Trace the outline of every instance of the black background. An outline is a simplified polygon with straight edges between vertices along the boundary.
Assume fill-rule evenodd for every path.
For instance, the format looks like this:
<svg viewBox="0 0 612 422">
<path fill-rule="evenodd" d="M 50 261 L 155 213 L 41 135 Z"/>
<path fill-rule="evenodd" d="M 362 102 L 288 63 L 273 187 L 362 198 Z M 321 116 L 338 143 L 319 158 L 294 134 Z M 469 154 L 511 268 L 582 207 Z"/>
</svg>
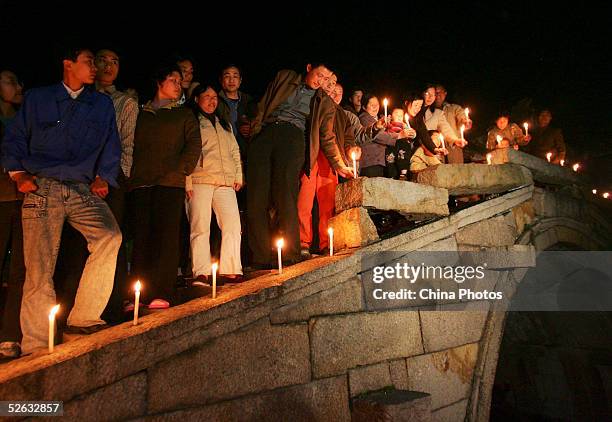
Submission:
<svg viewBox="0 0 612 422">
<path fill-rule="evenodd" d="M 419 88 L 426 82 L 442 82 L 448 87 L 449 100 L 471 107 L 474 126 L 471 137 L 483 134 L 492 123 L 495 113 L 501 109 L 511 109 L 522 99 L 531 99 L 534 107 L 547 106 L 554 110 L 553 124 L 563 129 L 569 149 L 568 161 L 580 161 L 600 175 L 609 168 L 612 137 L 612 98 L 609 79 L 612 72 L 610 13 L 601 6 L 588 6 L 578 3 L 568 6 L 511 2 L 481 5 L 455 1 L 451 7 L 441 2 L 353 2 L 346 4 L 327 2 L 240 3 L 231 1 L 186 3 L 121 2 L 79 3 L 71 2 L 38 4 L 3 0 L 0 21 L 2 44 L 0 67 L 14 69 L 28 88 L 55 82 L 61 78 L 60 62 L 55 57 L 62 44 L 86 45 L 93 49 L 112 48 L 121 55 L 121 68 L 117 84 L 120 88 L 135 87 L 141 94 L 141 101 L 147 98 L 151 69 L 174 53 L 190 54 L 196 61 L 196 81 L 216 80 L 220 68 L 227 63 L 236 63 L 243 68 L 243 91 L 260 95 L 276 72 L 283 68 L 304 69 L 307 62 L 320 59 L 329 63 L 347 90 L 356 85 L 391 99 L 392 104 L 399 104 L 402 93 Z M 603 186 L 612 186 L 609 178 L 598 182 Z"/>
</svg>

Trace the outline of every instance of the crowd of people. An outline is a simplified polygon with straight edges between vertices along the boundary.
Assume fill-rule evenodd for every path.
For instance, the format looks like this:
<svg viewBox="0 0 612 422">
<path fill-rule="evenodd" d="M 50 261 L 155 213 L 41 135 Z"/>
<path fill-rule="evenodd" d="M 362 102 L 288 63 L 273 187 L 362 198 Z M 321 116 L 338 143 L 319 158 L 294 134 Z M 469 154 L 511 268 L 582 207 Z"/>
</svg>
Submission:
<svg viewBox="0 0 612 422">
<path fill-rule="evenodd" d="M 221 69 L 218 81 L 194 81 L 193 61 L 183 56 L 161 66 L 153 73 L 155 96 L 140 105 L 135 91 L 120 92 L 115 86 L 121 61 L 115 51 L 80 49 L 67 50 L 62 58 L 63 81 L 51 86 L 29 89 L 25 96 L 17 75 L 7 69 L 0 72 L 0 116 L 2 173 L 0 177 L 0 245 L 2 257 L 10 250 L 10 267 L 0 334 L 0 357 L 14 358 L 47 346 L 48 312 L 60 299 L 68 318 L 63 332 L 86 335 L 122 321 L 125 314 L 134 310 L 132 286 L 137 279 L 143 282 L 140 307 L 159 311 L 180 303 L 178 281 L 190 280 L 192 286 L 209 286 L 214 255 L 218 255 L 219 285 L 244 281 L 243 268 L 262 270 L 275 268 L 275 239 L 283 237 L 285 266 L 328 251 L 327 221 L 333 216 L 336 185 L 357 176 L 414 180 L 417 173 L 431 166 L 464 162 L 465 133 L 473 124 L 462 106 L 447 101 L 447 91 L 442 84 L 431 84 L 405 96 L 401 107 L 381 113 L 381 98 L 354 88 L 343 104 L 344 90 L 332 65 L 318 62 L 307 63 L 302 72 L 280 70 L 259 101 L 241 91 L 242 77 L 240 68 L 232 64 Z M 543 158 L 552 150 L 555 163 L 564 158 L 565 148 L 561 131 L 550 126 L 551 110 L 543 110 L 529 136 L 502 111 L 488 135 L 487 148 L 521 148 Z M 359 161 L 358 175 L 353 173 L 352 158 Z"/>
</svg>

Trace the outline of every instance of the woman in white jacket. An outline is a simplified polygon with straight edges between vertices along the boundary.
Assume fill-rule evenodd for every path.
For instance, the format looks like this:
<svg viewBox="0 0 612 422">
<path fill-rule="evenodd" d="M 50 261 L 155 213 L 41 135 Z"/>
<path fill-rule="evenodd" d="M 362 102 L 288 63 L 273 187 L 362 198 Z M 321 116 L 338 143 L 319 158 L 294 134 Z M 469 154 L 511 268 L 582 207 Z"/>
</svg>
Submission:
<svg viewBox="0 0 612 422">
<path fill-rule="evenodd" d="M 242 278 L 242 271 L 240 254 L 241 234 L 240 218 L 235 192 L 243 187 L 243 176 L 239 148 L 228 119 L 217 111 L 218 99 L 217 94 L 211 85 L 203 84 L 195 88 L 193 94 L 195 111 L 199 121 L 202 144 L 202 151 L 197 165 L 192 174 L 186 177 L 187 207 L 191 229 L 190 238 L 194 274 L 199 282 L 208 282 L 211 272 L 210 234 L 211 210 L 214 210 L 222 235 L 219 270 L 221 277 L 220 281 L 239 282 Z"/>
</svg>

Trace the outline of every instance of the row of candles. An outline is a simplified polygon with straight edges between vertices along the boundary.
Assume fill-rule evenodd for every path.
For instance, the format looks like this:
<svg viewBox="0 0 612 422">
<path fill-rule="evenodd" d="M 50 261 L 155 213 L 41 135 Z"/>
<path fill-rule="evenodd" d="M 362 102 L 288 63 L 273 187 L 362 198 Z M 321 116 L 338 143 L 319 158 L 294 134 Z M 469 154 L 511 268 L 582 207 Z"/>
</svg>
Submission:
<svg viewBox="0 0 612 422">
<path fill-rule="evenodd" d="M 56 316 L 59 310 L 60 304 L 53 306 L 48 316 L 49 320 L 48 350 L 50 354 L 54 351 L 55 337 L 55 326 Z M 138 324 L 140 297 L 142 286 L 142 284 L 139 279 L 134 286 L 135 297 L 134 303 L 133 320 L 132 325 L 135 326 Z M 278 273 L 282 274 L 283 270 L 282 263 L 282 250 L 284 246 L 284 238 L 279 238 L 276 243 L 278 258 Z M 212 299 L 216 299 L 216 282 L 218 266 L 218 263 L 212 263 Z M 329 242 L 329 256 L 334 256 L 334 243 L 333 228 L 328 228 Z"/>
</svg>

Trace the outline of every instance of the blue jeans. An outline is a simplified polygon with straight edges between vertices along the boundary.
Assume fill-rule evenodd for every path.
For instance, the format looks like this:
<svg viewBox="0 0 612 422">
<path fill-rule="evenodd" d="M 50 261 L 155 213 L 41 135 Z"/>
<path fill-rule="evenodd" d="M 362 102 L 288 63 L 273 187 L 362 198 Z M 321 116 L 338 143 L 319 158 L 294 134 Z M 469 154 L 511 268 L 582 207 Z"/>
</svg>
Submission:
<svg viewBox="0 0 612 422">
<path fill-rule="evenodd" d="M 112 290 L 118 250 L 122 239 L 121 233 L 114 217 L 105 201 L 91 193 L 88 185 L 84 183 L 61 182 L 47 178 L 39 178 L 35 180 L 39 188 L 34 192 L 26 194 L 22 207 L 22 215 L 26 277 L 24 285 L 21 313 L 21 326 L 23 335 L 22 350 L 25 355 L 37 348 L 47 346 L 48 337 L 48 314 L 56 302 L 53 278 L 63 225 L 66 220 L 86 238 L 90 254 L 82 274 L 76 296 L 74 306 L 68 318 L 68 325 L 86 327 L 105 323 L 100 317 L 106 305 Z"/>
</svg>

